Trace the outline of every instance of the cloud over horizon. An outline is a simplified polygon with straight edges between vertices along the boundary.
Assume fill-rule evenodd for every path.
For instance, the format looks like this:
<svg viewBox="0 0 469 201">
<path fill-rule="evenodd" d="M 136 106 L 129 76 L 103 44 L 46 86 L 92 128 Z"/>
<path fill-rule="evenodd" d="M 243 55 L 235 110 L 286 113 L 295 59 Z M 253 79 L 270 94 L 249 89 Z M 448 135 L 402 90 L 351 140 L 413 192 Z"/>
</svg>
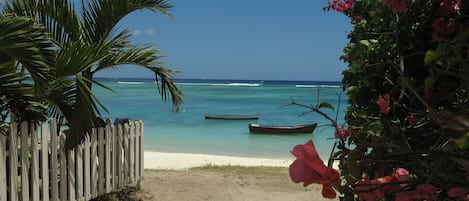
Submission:
<svg viewBox="0 0 469 201">
<path fill-rule="evenodd" d="M 136 30 L 132 31 L 132 34 L 135 36 L 139 36 L 143 35 L 148 36 L 154 36 L 156 33 L 154 29 L 146 29 L 144 30 Z"/>
</svg>

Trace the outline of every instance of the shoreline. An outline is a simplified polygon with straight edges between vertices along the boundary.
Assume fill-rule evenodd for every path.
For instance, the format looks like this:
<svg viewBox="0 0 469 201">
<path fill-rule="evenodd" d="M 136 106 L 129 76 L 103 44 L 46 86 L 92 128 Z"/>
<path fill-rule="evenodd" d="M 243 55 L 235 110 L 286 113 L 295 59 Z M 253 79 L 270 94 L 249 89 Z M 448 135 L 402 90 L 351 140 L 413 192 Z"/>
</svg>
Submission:
<svg viewBox="0 0 469 201">
<path fill-rule="evenodd" d="M 241 166 L 261 166 L 284 167 L 288 167 L 295 160 L 294 156 L 289 159 L 275 159 L 267 158 L 245 157 L 232 156 L 218 155 L 205 154 L 189 153 L 172 153 L 149 151 L 144 151 L 144 169 L 160 169 L 183 170 L 188 169 L 194 167 L 198 167 L 208 165 L 217 165 L 224 166 L 222 165 Z"/>
</svg>

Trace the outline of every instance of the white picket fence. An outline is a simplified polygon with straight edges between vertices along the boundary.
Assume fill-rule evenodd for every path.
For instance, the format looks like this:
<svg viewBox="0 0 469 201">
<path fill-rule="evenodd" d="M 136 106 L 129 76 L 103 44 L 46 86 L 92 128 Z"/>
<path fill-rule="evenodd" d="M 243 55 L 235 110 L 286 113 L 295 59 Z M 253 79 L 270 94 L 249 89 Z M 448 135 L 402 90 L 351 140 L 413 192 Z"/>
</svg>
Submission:
<svg viewBox="0 0 469 201">
<path fill-rule="evenodd" d="M 126 186 L 137 185 L 143 176 L 143 142 L 144 126 L 142 121 L 137 121 L 115 126 L 108 119 L 104 128 L 93 129 L 91 134 L 83 142 L 71 151 L 64 151 L 65 134 L 57 134 L 57 125 L 56 120 L 52 120 L 38 124 L 23 122 L 19 124 L 12 123 L 8 136 L 0 134 L 0 201 L 15 201 L 19 200 L 26 201 L 44 201 L 71 200 L 86 201 Z"/>
</svg>

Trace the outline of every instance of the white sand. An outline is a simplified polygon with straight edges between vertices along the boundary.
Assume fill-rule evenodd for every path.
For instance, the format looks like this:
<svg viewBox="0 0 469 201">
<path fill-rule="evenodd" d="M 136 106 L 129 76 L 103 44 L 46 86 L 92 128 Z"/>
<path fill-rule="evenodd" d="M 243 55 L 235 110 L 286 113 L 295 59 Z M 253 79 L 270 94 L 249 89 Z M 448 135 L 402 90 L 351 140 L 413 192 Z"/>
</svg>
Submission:
<svg viewBox="0 0 469 201">
<path fill-rule="evenodd" d="M 283 167 L 287 167 L 293 162 L 294 158 L 288 159 L 268 159 L 262 158 L 240 157 L 229 156 L 213 155 L 203 154 L 181 153 L 174 153 L 152 152 L 144 151 L 144 169 L 169 169 L 178 170 L 189 169 L 187 168 L 202 166 L 211 164 L 212 165 L 229 165 L 252 166 L 268 166 Z"/>
</svg>

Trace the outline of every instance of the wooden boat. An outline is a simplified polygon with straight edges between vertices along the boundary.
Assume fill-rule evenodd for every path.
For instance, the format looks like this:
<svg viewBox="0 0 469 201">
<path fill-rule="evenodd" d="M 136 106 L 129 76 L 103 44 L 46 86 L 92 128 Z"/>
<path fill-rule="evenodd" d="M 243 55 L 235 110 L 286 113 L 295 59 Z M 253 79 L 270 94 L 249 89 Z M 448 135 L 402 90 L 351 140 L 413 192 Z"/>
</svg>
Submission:
<svg viewBox="0 0 469 201">
<path fill-rule="evenodd" d="M 259 117 L 259 113 L 255 113 L 257 114 L 205 114 L 205 118 L 208 119 L 213 119 L 230 120 L 243 120 L 258 119 Z"/>
<path fill-rule="evenodd" d="M 249 129 L 251 133 L 275 134 L 293 134 L 298 133 L 296 134 L 303 133 L 312 133 L 316 127 L 318 123 L 315 123 L 311 124 L 304 125 L 284 126 L 265 125 L 255 124 L 249 124 Z"/>
</svg>

